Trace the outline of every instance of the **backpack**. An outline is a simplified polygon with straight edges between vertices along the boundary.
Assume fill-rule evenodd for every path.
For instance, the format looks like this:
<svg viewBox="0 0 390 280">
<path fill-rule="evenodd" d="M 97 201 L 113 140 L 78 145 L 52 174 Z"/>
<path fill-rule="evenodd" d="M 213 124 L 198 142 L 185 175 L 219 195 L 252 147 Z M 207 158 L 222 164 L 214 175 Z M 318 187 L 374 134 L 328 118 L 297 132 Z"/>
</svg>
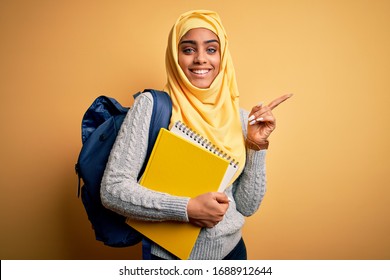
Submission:
<svg viewBox="0 0 390 280">
<path fill-rule="evenodd" d="M 102 204 L 100 196 L 100 185 L 110 152 L 122 123 L 129 109 L 120 105 L 115 99 L 104 96 L 99 96 L 92 104 L 85 113 L 82 120 L 82 147 L 75 168 L 79 180 L 78 185 L 78 197 L 81 193 L 82 202 L 95 234 L 96 239 L 111 247 L 124 247 L 134 245 L 142 241 L 143 236 L 138 232 L 127 224 L 125 217 L 106 208 Z M 148 89 L 147 91 L 151 93 L 154 101 L 149 133 L 149 138 L 147 152 L 144 164 L 139 174 L 138 179 L 142 176 L 159 131 L 162 127 L 167 128 L 169 124 L 172 110 L 172 103 L 168 93 Z M 83 182 L 83 187 L 79 186 L 81 178 Z M 135 99 L 140 93 L 134 95 Z"/>
</svg>

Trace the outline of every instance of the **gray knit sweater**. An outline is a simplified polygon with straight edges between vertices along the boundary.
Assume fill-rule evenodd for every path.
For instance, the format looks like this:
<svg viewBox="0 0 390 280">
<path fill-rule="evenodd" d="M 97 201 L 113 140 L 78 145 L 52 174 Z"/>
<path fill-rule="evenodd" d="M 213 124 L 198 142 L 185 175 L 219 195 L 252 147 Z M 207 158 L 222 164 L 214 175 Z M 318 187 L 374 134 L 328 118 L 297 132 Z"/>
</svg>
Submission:
<svg viewBox="0 0 390 280">
<path fill-rule="evenodd" d="M 186 223 L 189 222 L 186 209 L 190 198 L 173 196 L 166 193 L 152 191 L 138 184 L 137 177 L 145 158 L 147 146 L 149 126 L 153 104 L 152 96 L 148 93 L 144 93 L 137 97 L 122 125 L 110 155 L 102 181 L 101 190 L 101 196 L 104 206 L 127 217 L 152 221 L 174 220 Z M 212 228 L 203 228 L 191 253 L 190 259 L 223 259 L 236 245 L 241 237 L 241 229 L 244 223 L 244 217 L 254 214 L 259 207 L 265 193 L 266 186 L 265 169 L 265 150 L 257 151 L 247 149 L 246 165 L 241 174 L 235 182 L 225 190 L 226 195 L 232 199 L 223 220 Z M 167 259 L 177 258 L 156 244 L 152 244 L 152 254 Z M 246 135 L 246 128 L 248 117 L 248 113 L 240 109 L 243 134 Z"/>
</svg>

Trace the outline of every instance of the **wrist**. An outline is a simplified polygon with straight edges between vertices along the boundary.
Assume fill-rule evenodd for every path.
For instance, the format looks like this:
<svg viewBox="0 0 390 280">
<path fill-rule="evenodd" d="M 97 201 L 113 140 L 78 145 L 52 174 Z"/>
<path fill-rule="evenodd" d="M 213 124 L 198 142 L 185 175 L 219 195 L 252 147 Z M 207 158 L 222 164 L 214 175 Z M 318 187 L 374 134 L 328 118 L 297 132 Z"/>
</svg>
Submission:
<svg viewBox="0 0 390 280">
<path fill-rule="evenodd" d="M 261 150 L 268 149 L 269 143 L 269 141 L 268 140 L 264 140 L 260 142 L 255 142 L 252 140 L 248 138 L 246 138 L 245 144 L 247 148 L 257 151 Z"/>
</svg>

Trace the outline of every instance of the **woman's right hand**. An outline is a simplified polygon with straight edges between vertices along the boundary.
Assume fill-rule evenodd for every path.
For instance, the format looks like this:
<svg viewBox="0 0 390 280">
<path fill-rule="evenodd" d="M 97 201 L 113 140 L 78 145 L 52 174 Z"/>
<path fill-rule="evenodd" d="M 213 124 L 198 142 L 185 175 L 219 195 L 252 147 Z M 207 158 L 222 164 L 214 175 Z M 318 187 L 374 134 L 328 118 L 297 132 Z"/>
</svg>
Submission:
<svg viewBox="0 0 390 280">
<path fill-rule="evenodd" d="M 226 194 L 218 192 L 210 192 L 198 196 L 189 200 L 187 207 L 187 213 L 191 224 L 201 227 L 205 227 L 212 228 L 222 220 L 229 206 L 229 200 Z"/>
</svg>

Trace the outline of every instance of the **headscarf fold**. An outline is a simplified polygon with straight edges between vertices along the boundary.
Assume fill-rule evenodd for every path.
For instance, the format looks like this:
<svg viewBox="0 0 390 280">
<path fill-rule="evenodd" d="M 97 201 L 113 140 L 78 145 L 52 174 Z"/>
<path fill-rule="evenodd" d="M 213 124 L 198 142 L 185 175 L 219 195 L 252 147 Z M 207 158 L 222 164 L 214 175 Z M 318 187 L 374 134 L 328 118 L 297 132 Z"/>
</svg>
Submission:
<svg viewBox="0 0 390 280">
<path fill-rule="evenodd" d="M 241 172 L 245 164 L 245 148 L 240 119 L 239 108 L 239 94 L 237 86 L 233 64 L 228 47 L 228 42 L 225 30 L 217 13 L 205 10 L 196 10 L 184 13 L 177 20 L 170 33 L 166 53 L 167 84 L 164 89 L 171 97 L 173 103 L 173 107 L 171 121 L 171 125 L 177 121 L 181 121 L 198 133 L 209 140 L 228 155 L 238 162 L 239 169 L 232 181 L 234 181 Z M 209 88 L 203 89 L 195 87 L 187 78 L 181 68 L 178 62 L 178 49 L 181 38 L 190 30 L 195 28 L 205 28 L 215 33 L 219 39 L 221 59 L 219 73 L 211 84 Z"/>
</svg>

